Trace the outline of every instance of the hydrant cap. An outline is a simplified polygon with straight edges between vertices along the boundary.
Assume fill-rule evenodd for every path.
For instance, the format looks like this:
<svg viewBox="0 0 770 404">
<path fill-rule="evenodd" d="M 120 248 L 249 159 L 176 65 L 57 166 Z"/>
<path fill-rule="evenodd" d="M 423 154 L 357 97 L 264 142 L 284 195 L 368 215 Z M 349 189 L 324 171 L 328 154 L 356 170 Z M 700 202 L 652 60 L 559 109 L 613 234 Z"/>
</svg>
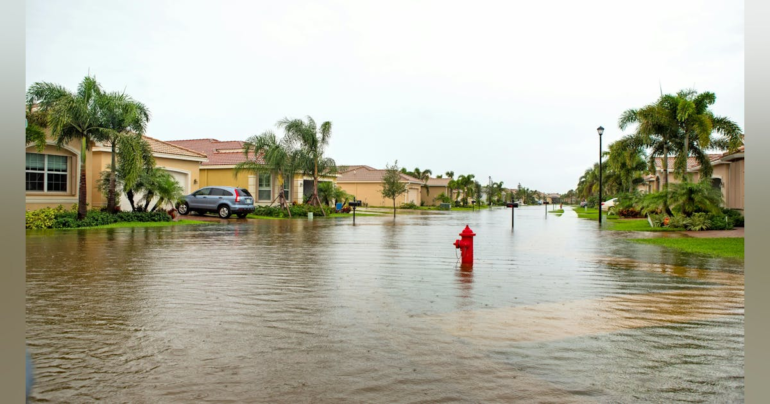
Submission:
<svg viewBox="0 0 770 404">
<path fill-rule="evenodd" d="M 476 235 L 469 227 L 467 224 L 466 227 L 459 235 L 462 237 L 472 237 Z"/>
</svg>

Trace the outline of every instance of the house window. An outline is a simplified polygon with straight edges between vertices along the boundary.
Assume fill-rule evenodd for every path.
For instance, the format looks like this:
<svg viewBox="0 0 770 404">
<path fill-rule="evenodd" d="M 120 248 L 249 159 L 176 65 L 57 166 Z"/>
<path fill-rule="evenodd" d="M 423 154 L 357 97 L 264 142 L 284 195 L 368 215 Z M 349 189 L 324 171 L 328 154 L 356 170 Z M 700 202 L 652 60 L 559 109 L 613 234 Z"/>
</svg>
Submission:
<svg viewBox="0 0 770 404">
<path fill-rule="evenodd" d="M 259 173 L 258 194 L 258 199 L 262 201 L 267 201 L 271 200 L 271 173 Z"/>
<path fill-rule="evenodd" d="M 284 181 L 283 183 L 284 191 L 283 189 L 284 197 L 287 200 L 289 200 L 290 196 L 290 182 L 288 181 Z"/>
<path fill-rule="evenodd" d="M 60 192 L 64 193 L 68 191 L 68 158 L 65 156 L 40 154 L 36 153 L 26 153 L 26 170 L 25 174 L 26 180 L 26 191 L 41 192 Z"/>
<path fill-rule="evenodd" d="M 717 189 L 721 190 L 722 186 L 722 182 L 721 178 L 712 178 L 711 181 L 713 187 Z"/>
</svg>

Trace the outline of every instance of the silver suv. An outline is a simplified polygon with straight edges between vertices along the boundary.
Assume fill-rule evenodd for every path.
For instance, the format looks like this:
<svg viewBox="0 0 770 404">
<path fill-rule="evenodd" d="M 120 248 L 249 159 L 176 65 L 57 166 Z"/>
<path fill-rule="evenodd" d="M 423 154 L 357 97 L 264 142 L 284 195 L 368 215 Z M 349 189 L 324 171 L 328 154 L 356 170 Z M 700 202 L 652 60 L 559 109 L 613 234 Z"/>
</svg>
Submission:
<svg viewBox="0 0 770 404">
<path fill-rule="evenodd" d="M 184 202 L 182 202 L 178 208 L 178 212 L 182 215 L 186 215 L 193 211 L 202 214 L 208 212 L 216 212 L 220 218 L 227 219 L 234 213 L 240 218 L 244 218 L 250 213 L 255 211 L 254 199 L 247 189 L 233 187 L 219 186 L 211 186 L 202 188 L 184 197 Z"/>
</svg>

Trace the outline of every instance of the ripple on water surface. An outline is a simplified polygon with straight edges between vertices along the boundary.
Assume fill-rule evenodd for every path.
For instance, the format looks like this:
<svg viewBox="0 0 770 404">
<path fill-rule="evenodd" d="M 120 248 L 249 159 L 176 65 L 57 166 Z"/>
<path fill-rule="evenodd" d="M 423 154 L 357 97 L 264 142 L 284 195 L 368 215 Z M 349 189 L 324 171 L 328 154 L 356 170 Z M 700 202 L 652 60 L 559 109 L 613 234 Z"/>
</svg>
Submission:
<svg viewBox="0 0 770 404">
<path fill-rule="evenodd" d="M 217 225 L 29 233 L 27 237 L 27 338 L 38 378 L 31 401 L 79 402 L 95 400 L 141 402 L 235 401 L 240 402 L 601 402 L 653 401 L 726 402 L 743 400 L 743 263 L 735 260 L 711 259 L 623 241 L 622 233 L 599 231 L 595 223 L 570 216 L 544 218 L 543 206 L 517 209 L 516 230 L 510 231 L 510 210 L 402 215 L 397 218 L 359 217 L 354 228 L 348 219 L 232 221 Z M 452 243 L 467 223 L 476 232 L 474 269 L 461 269 Z"/>
</svg>

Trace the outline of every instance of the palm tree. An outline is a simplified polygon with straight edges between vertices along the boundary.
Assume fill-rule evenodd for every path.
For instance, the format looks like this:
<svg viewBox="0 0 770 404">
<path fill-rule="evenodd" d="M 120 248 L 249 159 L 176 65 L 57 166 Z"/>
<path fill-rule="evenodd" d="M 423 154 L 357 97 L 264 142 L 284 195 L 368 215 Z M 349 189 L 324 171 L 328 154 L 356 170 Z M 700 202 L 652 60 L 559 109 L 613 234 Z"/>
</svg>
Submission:
<svg viewBox="0 0 770 404">
<path fill-rule="evenodd" d="M 42 113 L 47 115 L 48 125 L 51 129 L 51 135 L 60 147 L 76 139 L 81 140 L 79 194 L 78 205 L 78 220 L 84 219 L 87 212 L 87 194 L 86 161 L 87 152 L 93 142 L 105 140 L 105 135 L 101 120 L 102 116 L 100 98 L 104 93 L 94 77 L 86 76 L 78 86 L 77 90 L 74 94 L 61 85 L 45 82 L 37 82 L 32 85 L 27 92 L 27 104 L 29 108 L 38 105 Z"/>
<path fill-rule="evenodd" d="M 741 130 L 737 124 L 728 118 L 715 116 L 708 108 L 716 102 L 716 96 L 710 92 L 697 93 L 694 89 L 680 91 L 675 95 L 666 95 L 661 98 L 660 103 L 668 115 L 667 123 L 675 123 L 680 134 L 676 140 L 680 152 L 675 159 L 675 174 L 688 181 L 687 162 L 691 155 L 696 158 L 700 166 L 701 178 L 711 177 L 712 167 L 705 150 L 717 147 L 723 147 L 733 151 L 742 145 Z M 712 135 L 715 131 L 722 136 L 712 144 Z"/>
<path fill-rule="evenodd" d="M 47 136 L 44 129 L 47 127 L 47 115 L 38 110 L 36 110 L 32 107 L 25 108 L 26 126 L 25 130 L 26 140 L 26 144 L 35 144 L 37 151 L 43 151 L 47 143 Z"/>
<path fill-rule="evenodd" d="M 450 180 L 447 185 L 448 191 L 449 189 L 449 194 L 448 196 L 451 202 L 453 194 L 453 191 L 457 185 L 456 181 L 454 179 L 454 172 L 452 171 L 448 171 L 444 173 Z"/>
<path fill-rule="evenodd" d="M 265 172 L 277 172 L 281 178 L 282 184 L 282 190 L 286 188 L 286 182 L 292 180 L 295 173 L 300 169 L 303 162 L 303 157 L 300 151 L 289 136 L 284 136 L 280 141 L 272 131 L 266 131 L 261 134 L 248 138 L 244 144 L 244 153 L 248 159 L 250 153 L 254 154 L 255 158 L 237 164 L 234 171 L 235 175 L 244 170 L 252 171 L 258 174 Z M 281 191 L 271 204 L 277 199 L 281 208 L 285 208 L 290 218 L 291 212 L 283 191 Z M 266 164 L 257 164 L 256 157 L 260 152 Z"/>
<path fill-rule="evenodd" d="M 149 111 L 144 104 L 134 100 L 129 96 L 123 93 L 109 93 L 100 97 L 102 116 L 106 139 L 110 144 L 111 150 L 110 183 L 107 197 L 108 203 L 107 208 L 109 212 L 114 212 L 116 205 L 116 171 L 117 167 L 116 160 L 117 154 L 116 150 L 120 138 L 124 136 L 134 136 L 141 137 L 144 133 L 150 117 Z"/>
<path fill-rule="evenodd" d="M 153 212 L 165 205 L 175 206 L 179 202 L 183 195 L 183 188 L 171 174 L 161 168 L 155 168 L 143 174 L 142 182 L 145 193 L 142 199 L 144 206 L 143 210 L 146 212 Z M 152 209 L 149 209 L 149 204 L 157 197 L 158 199 Z"/>
<path fill-rule="evenodd" d="M 643 159 L 644 154 L 642 149 L 632 136 L 627 136 L 610 145 L 609 157 L 607 162 L 612 175 L 616 175 L 620 183 L 619 188 L 626 192 L 633 192 L 633 188 L 637 185 L 643 182 L 643 174 L 648 165 Z"/>
<path fill-rule="evenodd" d="M 97 189 L 107 197 L 111 188 L 117 193 L 125 192 L 130 204 L 132 211 L 136 211 L 134 197 L 136 193 L 143 190 L 143 186 L 140 180 L 143 175 L 150 172 L 155 166 L 154 157 L 149 143 L 141 137 L 133 135 L 124 135 L 117 138 L 117 166 L 114 171 L 115 175 L 115 186 L 112 188 L 112 166 L 108 165 L 107 170 L 100 173 L 100 179 L 97 185 Z"/>
<path fill-rule="evenodd" d="M 676 210 L 685 215 L 689 216 L 698 211 L 719 212 L 719 208 L 722 203 L 722 195 L 720 190 L 712 185 L 709 177 L 697 182 L 692 182 L 686 181 L 674 185 L 671 195 L 671 209 Z"/>
<path fill-rule="evenodd" d="M 430 196 L 430 187 L 427 187 L 427 183 L 430 178 L 431 174 L 432 176 L 432 171 L 429 169 L 422 171 L 418 168 L 415 168 L 414 173 L 414 177 L 422 181 L 423 185 L 426 185 L 426 194 Z"/>
<path fill-rule="evenodd" d="M 323 214 L 325 215 L 321 202 L 318 196 L 318 184 L 319 172 L 326 174 L 333 174 L 336 170 L 336 164 L 333 159 L 324 157 L 324 151 L 329 142 L 331 135 L 332 124 L 328 121 L 323 122 L 319 127 L 309 115 L 306 122 L 299 119 L 290 119 L 286 118 L 278 122 L 277 126 L 285 130 L 290 142 L 295 142 L 300 145 L 302 152 L 298 157 L 301 157 L 303 172 L 307 174 L 312 174 L 313 178 L 313 193 L 309 201 L 312 204 L 321 206 Z"/>
</svg>

